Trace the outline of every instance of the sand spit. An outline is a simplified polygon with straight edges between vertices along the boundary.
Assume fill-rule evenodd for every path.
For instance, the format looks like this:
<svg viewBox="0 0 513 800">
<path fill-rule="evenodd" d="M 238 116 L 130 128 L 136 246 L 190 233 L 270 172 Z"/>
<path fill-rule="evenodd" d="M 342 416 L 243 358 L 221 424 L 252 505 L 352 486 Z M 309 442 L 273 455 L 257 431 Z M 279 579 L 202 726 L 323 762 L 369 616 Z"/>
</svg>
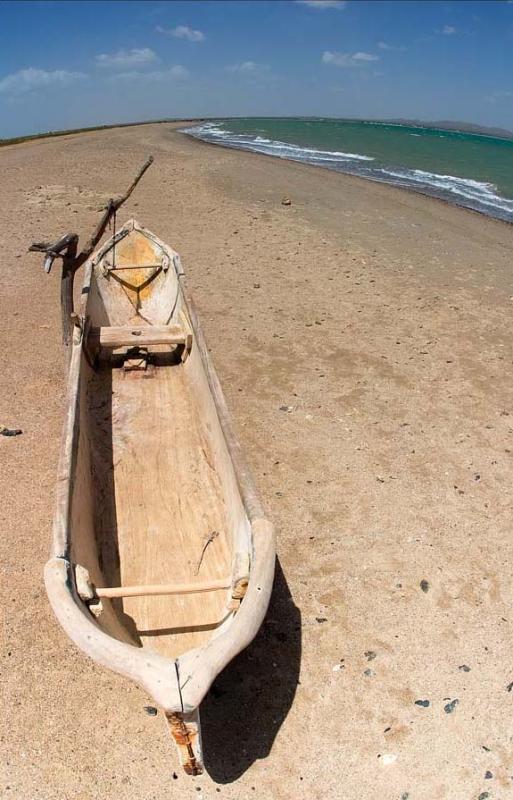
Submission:
<svg viewBox="0 0 513 800">
<path fill-rule="evenodd" d="M 511 710 L 513 702 L 511 536 L 513 470 L 511 292 L 512 227 L 420 196 L 331 172 L 198 143 L 163 124 L 90 133 L 5 147 L 0 151 L 1 273 L 0 424 L 24 430 L 21 436 L 0 438 L 2 607 L 4 611 L 2 770 L 2 797 L 50 800 L 159 800 L 177 797 L 337 800 L 504 799 L 512 787 Z M 38 256 L 26 254 L 28 243 L 73 230 L 87 236 L 105 199 L 122 191 L 150 151 L 156 160 L 121 215 L 135 216 L 180 251 L 225 391 L 261 493 L 278 531 L 280 564 L 271 609 L 257 641 L 220 677 L 203 708 L 204 743 L 208 774 L 192 781 L 180 773 L 162 718 L 144 713 L 148 698 L 136 687 L 88 662 L 67 640 L 51 614 L 42 585 L 42 567 L 48 555 L 64 389 L 59 331 L 58 270 L 45 277 Z"/>
</svg>

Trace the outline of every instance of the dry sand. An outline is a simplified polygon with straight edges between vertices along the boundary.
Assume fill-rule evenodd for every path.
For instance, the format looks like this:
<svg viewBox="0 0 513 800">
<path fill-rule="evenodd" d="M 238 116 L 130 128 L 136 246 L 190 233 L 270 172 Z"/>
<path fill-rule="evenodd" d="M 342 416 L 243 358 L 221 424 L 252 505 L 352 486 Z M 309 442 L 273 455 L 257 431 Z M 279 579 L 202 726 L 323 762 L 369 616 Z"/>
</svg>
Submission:
<svg viewBox="0 0 513 800">
<path fill-rule="evenodd" d="M 506 799 L 513 789 L 511 524 L 513 475 L 511 291 L 512 227 L 420 196 L 319 169 L 195 143 L 163 124 L 44 140 L 1 149 L 1 378 L 0 423 L 24 429 L 19 438 L 0 438 L 1 548 L 4 642 L 2 649 L 2 797 L 29 800 L 145 800 L 183 797 L 432 800 Z M 143 712 L 149 699 L 140 689 L 89 662 L 65 637 L 51 614 L 40 577 L 49 547 L 64 393 L 58 298 L 58 268 L 45 277 L 39 256 L 26 254 L 28 243 L 73 229 L 88 235 L 104 199 L 121 192 L 149 151 L 157 159 L 121 215 L 135 216 L 180 251 L 237 428 L 279 539 L 279 568 L 271 607 L 258 639 L 217 681 L 202 710 L 207 775 L 191 780 L 181 773 L 162 718 Z M 293 199 L 290 207 L 280 205 L 284 194 Z"/>
</svg>

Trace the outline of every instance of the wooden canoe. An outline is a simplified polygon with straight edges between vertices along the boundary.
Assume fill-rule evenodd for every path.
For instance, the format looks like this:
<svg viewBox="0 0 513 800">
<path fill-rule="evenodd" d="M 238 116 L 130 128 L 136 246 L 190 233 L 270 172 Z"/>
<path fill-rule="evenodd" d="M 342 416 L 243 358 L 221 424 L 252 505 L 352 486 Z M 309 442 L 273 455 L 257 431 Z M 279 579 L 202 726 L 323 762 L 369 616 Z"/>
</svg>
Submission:
<svg viewBox="0 0 513 800">
<path fill-rule="evenodd" d="M 178 254 L 132 219 L 87 261 L 80 312 L 75 317 L 66 416 L 59 470 L 52 553 L 44 572 L 50 604 L 68 636 L 93 660 L 136 682 L 145 689 L 165 714 L 187 773 L 198 774 L 203 770 L 198 707 L 218 674 L 254 638 L 266 612 L 273 582 L 275 555 L 273 528 L 265 517 L 234 433 L 221 389 L 190 300 L 186 297 L 183 272 Z"/>
</svg>

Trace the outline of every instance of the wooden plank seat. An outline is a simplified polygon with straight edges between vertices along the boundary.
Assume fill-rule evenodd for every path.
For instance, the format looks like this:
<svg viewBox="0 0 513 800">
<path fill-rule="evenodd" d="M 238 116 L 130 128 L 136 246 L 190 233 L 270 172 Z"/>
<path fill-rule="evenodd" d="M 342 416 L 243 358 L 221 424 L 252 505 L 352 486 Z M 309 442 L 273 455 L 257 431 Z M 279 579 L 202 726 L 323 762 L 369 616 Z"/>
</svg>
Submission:
<svg viewBox="0 0 513 800">
<path fill-rule="evenodd" d="M 113 326 L 92 327 L 89 332 L 88 339 L 88 344 L 94 348 L 116 349 L 122 347 L 145 347 L 155 345 L 184 345 L 190 350 L 189 334 L 179 325 L 159 326 L 146 326 L 126 326 L 121 327 Z"/>
</svg>

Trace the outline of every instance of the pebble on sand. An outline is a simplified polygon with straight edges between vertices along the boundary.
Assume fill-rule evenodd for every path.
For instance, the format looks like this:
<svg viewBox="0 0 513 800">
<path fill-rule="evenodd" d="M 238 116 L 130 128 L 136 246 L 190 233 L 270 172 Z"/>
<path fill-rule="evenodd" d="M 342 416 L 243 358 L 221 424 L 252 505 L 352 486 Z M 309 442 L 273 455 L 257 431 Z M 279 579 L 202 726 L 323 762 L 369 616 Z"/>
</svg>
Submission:
<svg viewBox="0 0 513 800">
<path fill-rule="evenodd" d="M 420 582 L 420 587 L 423 592 L 426 593 L 429 591 L 429 583 L 426 579 L 422 579 Z"/>
<path fill-rule="evenodd" d="M 417 706 L 426 708 L 430 706 L 430 701 L 428 700 L 424 700 L 421 699 L 414 701 Z"/>
<path fill-rule="evenodd" d="M 0 434 L 7 437 L 12 437 L 17 436 L 22 434 L 22 430 L 20 429 L 10 429 L 3 425 L 0 425 Z"/>
<path fill-rule="evenodd" d="M 454 699 L 448 703 L 444 706 L 444 710 L 446 714 L 449 714 L 453 712 L 458 704 L 459 704 L 459 700 L 458 699 Z"/>
</svg>

